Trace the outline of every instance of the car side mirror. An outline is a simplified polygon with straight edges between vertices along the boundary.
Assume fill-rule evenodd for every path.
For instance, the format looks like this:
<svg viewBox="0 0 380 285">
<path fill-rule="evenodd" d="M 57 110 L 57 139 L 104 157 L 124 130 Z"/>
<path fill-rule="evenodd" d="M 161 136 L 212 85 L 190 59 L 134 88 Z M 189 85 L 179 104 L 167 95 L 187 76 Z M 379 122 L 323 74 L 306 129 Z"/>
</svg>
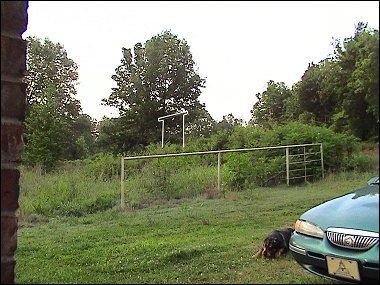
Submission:
<svg viewBox="0 0 380 285">
<path fill-rule="evenodd" d="M 379 177 L 373 177 L 369 180 L 368 181 L 367 183 L 368 185 L 379 184 Z"/>
</svg>

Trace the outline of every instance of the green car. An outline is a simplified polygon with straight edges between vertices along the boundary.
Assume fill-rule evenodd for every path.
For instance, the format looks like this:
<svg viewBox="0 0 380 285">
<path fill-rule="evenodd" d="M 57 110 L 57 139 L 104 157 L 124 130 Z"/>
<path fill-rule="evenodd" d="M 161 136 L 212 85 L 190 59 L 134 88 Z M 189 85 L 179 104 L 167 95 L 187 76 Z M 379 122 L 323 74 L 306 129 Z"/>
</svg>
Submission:
<svg viewBox="0 0 380 285">
<path fill-rule="evenodd" d="M 368 181 L 367 186 L 321 204 L 303 213 L 295 223 L 295 229 L 289 241 L 289 250 L 297 262 L 305 269 L 320 276 L 346 283 L 379 283 L 379 177 L 374 177 Z"/>
</svg>

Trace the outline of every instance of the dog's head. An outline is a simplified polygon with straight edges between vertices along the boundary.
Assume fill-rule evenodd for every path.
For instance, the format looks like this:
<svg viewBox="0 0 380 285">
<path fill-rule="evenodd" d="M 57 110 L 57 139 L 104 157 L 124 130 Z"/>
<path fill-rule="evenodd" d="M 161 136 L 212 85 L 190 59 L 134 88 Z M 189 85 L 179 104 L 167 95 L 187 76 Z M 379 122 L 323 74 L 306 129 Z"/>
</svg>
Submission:
<svg viewBox="0 0 380 285">
<path fill-rule="evenodd" d="M 262 255 L 268 258 L 275 258 L 278 254 L 278 253 L 283 247 L 283 239 L 280 237 L 274 234 L 270 235 L 264 240 L 263 251 Z"/>
<path fill-rule="evenodd" d="M 289 239 L 293 230 L 292 228 L 286 228 L 288 229 L 280 230 L 276 230 L 270 233 L 264 241 L 262 255 L 268 258 L 275 258 L 280 256 L 280 255 L 288 250 Z"/>
</svg>

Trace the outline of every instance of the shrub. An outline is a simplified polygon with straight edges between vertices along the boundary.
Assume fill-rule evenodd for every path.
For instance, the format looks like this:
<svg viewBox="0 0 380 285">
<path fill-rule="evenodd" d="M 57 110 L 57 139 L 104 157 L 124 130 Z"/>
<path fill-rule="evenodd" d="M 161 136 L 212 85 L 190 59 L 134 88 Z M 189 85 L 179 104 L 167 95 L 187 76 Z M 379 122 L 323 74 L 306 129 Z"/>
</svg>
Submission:
<svg viewBox="0 0 380 285">
<path fill-rule="evenodd" d="M 230 138 L 230 146 L 233 148 L 244 148 L 295 145 L 303 144 L 322 143 L 323 149 L 324 167 L 326 171 L 335 172 L 343 171 L 345 165 L 352 159 L 352 155 L 358 151 L 359 147 L 359 140 L 354 137 L 335 133 L 331 130 L 327 128 L 309 125 L 297 122 L 293 122 L 286 125 L 280 125 L 274 126 L 272 130 L 249 126 L 244 129 L 240 128 L 235 129 Z M 271 150 L 263 151 L 259 150 L 245 155 L 237 154 L 225 156 L 226 179 L 225 182 L 227 186 L 233 189 L 243 189 L 251 185 L 267 186 L 285 182 L 285 162 L 284 151 Z M 321 168 L 320 163 L 313 163 L 310 170 L 312 177 L 321 177 Z M 305 181 L 301 179 L 298 181 Z"/>
<path fill-rule="evenodd" d="M 371 155 L 364 153 L 358 152 L 360 153 L 356 153 L 349 157 L 346 157 L 343 161 L 343 165 L 342 170 L 345 171 L 350 171 L 363 172 L 361 173 L 368 172 L 379 172 L 379 157 L 375 155 Z"/>
</svg>

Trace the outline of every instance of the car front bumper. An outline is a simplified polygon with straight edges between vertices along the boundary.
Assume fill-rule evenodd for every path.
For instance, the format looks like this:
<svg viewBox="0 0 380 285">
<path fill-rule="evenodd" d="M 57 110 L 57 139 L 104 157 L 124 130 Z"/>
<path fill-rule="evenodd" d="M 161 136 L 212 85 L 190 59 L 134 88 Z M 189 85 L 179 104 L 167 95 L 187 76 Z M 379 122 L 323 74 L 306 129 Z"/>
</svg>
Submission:
<svg viewBox="0 0 380 285">
<path fill-rule="evenodd" d="M 358 262 L 361 283 L 378 283 L 379 279 L 379 243 L 375 244 L 372 248 L 366 251 L 357 251 L 340 248 L 329 243 L 325 235 L 323 239 L 319 239 L 302 235 L 294 231 L 289 243 L 289 249 L 295 260 L 305 269 L 315 274 L 323 277 L 348 283 L 358 283 L 358 281 L 334 276 L 329 274 L 327 265 L 326 256 L 332 256 L 347 259 L 354 260 Z"/>
</svg>

